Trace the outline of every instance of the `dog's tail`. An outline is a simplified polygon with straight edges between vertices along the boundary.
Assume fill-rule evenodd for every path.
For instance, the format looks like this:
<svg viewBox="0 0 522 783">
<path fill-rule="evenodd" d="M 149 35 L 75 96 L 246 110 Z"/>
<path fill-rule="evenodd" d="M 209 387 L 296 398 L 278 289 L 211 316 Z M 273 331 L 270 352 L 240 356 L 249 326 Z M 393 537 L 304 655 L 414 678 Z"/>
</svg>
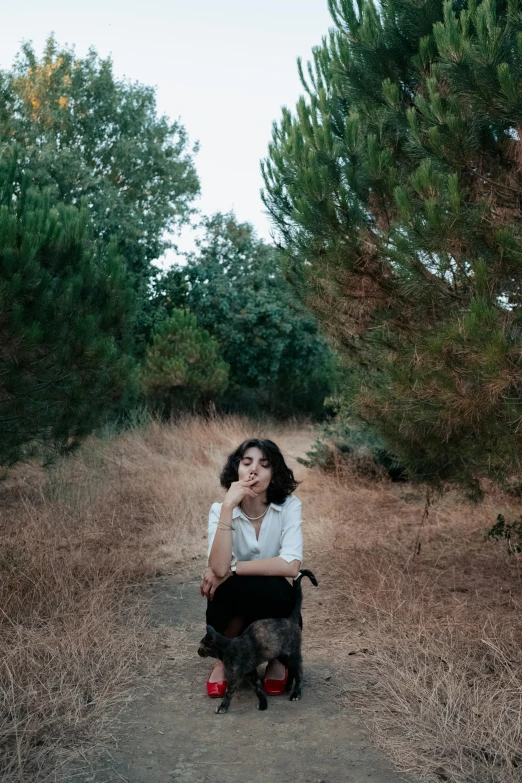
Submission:
<svg viewBox="0 0 522 783">
<path fill-rule="evenodd" d="M 312 571 L 303 568 L 293 582 L 295 598 L 295 604 L 290 617 L 297 622 L 301 611 L 302 603 L 302 590 L 301 581 L 303 576 L 307 576 L 315 587 L 319 585 L 316 578 Z"/>
</svg>

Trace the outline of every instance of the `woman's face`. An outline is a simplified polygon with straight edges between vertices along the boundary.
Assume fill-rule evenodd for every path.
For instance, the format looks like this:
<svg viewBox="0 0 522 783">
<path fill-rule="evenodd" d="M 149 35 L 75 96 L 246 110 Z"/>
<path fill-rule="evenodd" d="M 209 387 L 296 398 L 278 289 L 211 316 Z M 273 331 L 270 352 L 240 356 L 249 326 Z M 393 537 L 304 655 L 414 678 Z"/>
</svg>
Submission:
<svg viewBox="0 0 522 783">
<path fill-rule="evenodd" d="M 249 447 L 241 459 L 238 468 L 238 476 L 239 480 L 248 479 L 252 474 L 258 481 L 252 485 L 253 490 L 259 495 L 265 491 L 268 487 L 272 478 L 272 469 L 269 461 L 264 456 L 261 450 L 256 447 Z"/>
</svg>

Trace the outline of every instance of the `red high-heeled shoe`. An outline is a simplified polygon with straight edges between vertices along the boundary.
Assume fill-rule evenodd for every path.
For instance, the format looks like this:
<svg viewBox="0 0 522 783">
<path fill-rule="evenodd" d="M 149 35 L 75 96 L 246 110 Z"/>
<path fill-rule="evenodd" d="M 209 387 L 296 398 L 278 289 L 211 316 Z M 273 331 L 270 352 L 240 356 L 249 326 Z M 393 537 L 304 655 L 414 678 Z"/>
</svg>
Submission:
<svg viewBox="0 0 522 783">
<path fill-rule="evenodd" d="M 212 698 L 216 698 L 224 696 L 226 691 L 227 685 L 227 681 L 225 680 L 213 682 L 209 682 L 211 674 L 214 670 L 215 666 L 214 666 L 211 671 L 209 675 L 209 680 L 207 680 L 206 687 L 208 696 Z"/>
<path fill-rule="evenodd" d="M 285 674 L 284 679 L 280 680 L 270 679 L 265 678 L 263 684 L 265 693 L 268 695 L 280 695 L 284 694 L 285 690 L 285 686 L 288 678 L 288 669 L 285 665 Z"/>
</svg>

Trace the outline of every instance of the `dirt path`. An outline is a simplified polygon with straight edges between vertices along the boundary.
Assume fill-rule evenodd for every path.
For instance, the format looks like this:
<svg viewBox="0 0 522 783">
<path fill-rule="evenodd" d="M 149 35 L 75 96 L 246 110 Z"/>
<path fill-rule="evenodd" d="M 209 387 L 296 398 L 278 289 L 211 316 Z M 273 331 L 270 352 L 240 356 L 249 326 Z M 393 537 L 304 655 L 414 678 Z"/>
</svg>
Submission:
<svg viewBox="0 0 522 783">
<path fill-rule="evenodd" d="M 182 583 L 166 578 L 148 588 L 152 593 L 153 622 L 168 627 L 165 650 L 168 665 L 148 692 L 136 696 L 124 714 L 115 745 L 102 753 L 97 768 L 70 779 L 72 783 L 111 783 L 122 780 L 131 783 L 219 783 L 223 781 L 259 783 L 274 783 L 285 780 L 302 783 L 397 783 L 403 779 L 368 741 L 367 733 L 358 714 L 339 709 L 335 697 L 346 684 L 345 676 L 304 645 L 304 685 L 302 702 L 290 702 L 287 696 L 270 697 L 266 712 L 258 712 L 256 695 L 246 684 L 233 700 L 228 714 L 219 717 L 214 712 L 217 702 L 206 697 L 205 683 L 210 667 L 209 661 L 196 656 L 197 645 L 204 632 L 204 600 L 198 591 L 203 558 L 194 575 Z M 287 440 L 286 454 L 294 457 L 305 453 L 314 438 L 302 434 Z M 306 641 L 306 601 L 313 588 L 307 582 L 304 586 L 304 633 Z"/>
</svg>

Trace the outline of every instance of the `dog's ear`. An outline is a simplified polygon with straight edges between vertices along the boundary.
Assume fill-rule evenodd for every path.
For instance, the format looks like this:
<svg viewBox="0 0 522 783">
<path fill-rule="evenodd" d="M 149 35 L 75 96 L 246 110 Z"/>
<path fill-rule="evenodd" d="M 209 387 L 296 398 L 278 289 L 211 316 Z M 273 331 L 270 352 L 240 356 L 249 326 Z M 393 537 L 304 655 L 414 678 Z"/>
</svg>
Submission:
<svg viewBox="0 0 522 783">
<path fill-rule="evenodd" d="M 231 644 L 231 640 L 224 636 L 218 632 L 211 626 L 207 624 L 206 628 L 207 634 L 211 636 L 212 643 L 219 649 L 223 649 Z"/>
</svg>

